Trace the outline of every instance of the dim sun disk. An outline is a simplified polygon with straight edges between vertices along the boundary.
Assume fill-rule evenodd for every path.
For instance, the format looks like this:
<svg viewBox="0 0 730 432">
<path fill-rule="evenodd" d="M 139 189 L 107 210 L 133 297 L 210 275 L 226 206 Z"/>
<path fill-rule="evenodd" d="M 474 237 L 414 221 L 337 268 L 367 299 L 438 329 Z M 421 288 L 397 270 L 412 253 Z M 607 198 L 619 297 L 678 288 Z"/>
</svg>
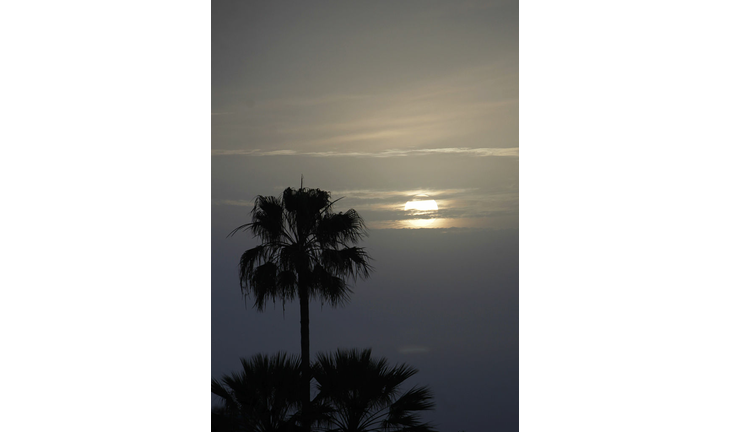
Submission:
<svg viewBox="0 0 730 432">
<path fill-rule="evenodd" d="M 414 200 L 408 201 L 405 205 L 405 211 L 411 210 L 424 211 L 433 211 L 438 210 L 438 206 L 434 200 L 427 200 L 415 198 Z"/>
<path fill-rule="evenodd" d="M 408 219 L 406 223 L 411 227 L 416 228 L 423 228 L 431 226 L 436 219 L 434 219 L 438 210 L 438 206 L 435 200 L 431 199 L 428 195 L 417 195 L 405 204 L 404 210 L 411 215 L 421 217 L 418 219 Z"/>
</svg>

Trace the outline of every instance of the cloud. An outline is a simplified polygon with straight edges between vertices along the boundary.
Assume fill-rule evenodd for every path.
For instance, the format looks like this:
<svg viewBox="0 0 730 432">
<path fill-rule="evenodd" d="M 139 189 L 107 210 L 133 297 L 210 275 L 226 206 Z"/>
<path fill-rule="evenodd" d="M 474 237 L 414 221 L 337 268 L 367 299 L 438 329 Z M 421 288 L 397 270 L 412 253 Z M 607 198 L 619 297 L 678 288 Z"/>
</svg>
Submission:
<svg viewBox="0 0 730 432">
<path fill-rule="evenodd" d="M 400 86 L 362 94 L 306 92 L 292 96 L 282 97 L 281 92 L 257 90 L 255 108 L 247 102 L 254 97 L 247 91 L 234 102 L 213 106 L 213 155 L 277 155 L 271 151 L 289 149 L 303 155 L 321 157 L 387 157 L 439 153 L 458 153 L 479 156 L 515 156 L 518 143 L 518 85 L 515 65 L 492 65 L 461 69 L 452 73 L 415 80 Z"/>
<path fill-rule="evenodd" d="M 505 188 L 491 189 L 477 188 L 412 189 L 348 189 L 334 190 L 330 192 L 333 199 L 345 198 L 334 207 L 337 212 L 350 208 L 356 209 L 367 222 L 368 229 L 383 229 L 420 228 L 439 229 L 455 227 L 467 228 L 490 227 L 515 227 L 519 210 L 519 193 L 517 189 Z M 405 209 L 406 202 L 416 195 L 427 195 L 438 203 L 438 210 L 425 213 L 414 213 Z M 214 199 L 211 204 L 218 206 L 252 207 L 255 203 L 253 198 L 249 200 Z"/>
<path fill-rule="evenodd" d="M 334 190 L 330 192 L 334 196 L 345 196 L 349 198 L 362 199 L 383 199 L 396 197 L 398 198 L 415 196 L 416 195 L 427 195 L 434 198 L 444 195 L 462 194 L 466 192 L 479 190 L 476 188 L 470 188 L 466 189 L 462 188 L 460 189 L 417 189 L 395 190 L 364 189 L 352 190 Z"/>
<path fill-rule="evenodd" d="M 497 189 L 475 188 L 419 189 L 385 190 L 373 189 L 335 190 L 331 192 L 333 198 L 345 198 L 340 205 L 346 208 L 356 208 L 368 223 L 368 227 L 375 229 L 413 227 L 413 219 L 436 219 L 438 223 L 426 224 L 417 227 L 427 228 L 496 226 L 516 217 L 519 211 L 519 191 L 501 187 Z M 439 209 L 427 215 L 413 214 L 405 210 L 405 204 L 411 197 L 426 194 L 437 202 Z"/>
<path fill-rule="evenodd" d="M 519 147 L 505 148 L 453 148 L 398 149 L 390 149 L 378 152 L 340 152 L 336 151 L 314 152 L 301 152 L 294 150 L 279 150 L 263 151 L 259 149 L 248 150 L 244 149 L 236 150 L 212 149 L 212 156 L 248 155 L 249 156 L 298 156 L 321 157 L 365 157 L 380 158 L 414 156 L 423 156 L 439 154 L 443 155 L 454 154 L 467 155 L 479 157 L 519 157 Z"/>
</svg>

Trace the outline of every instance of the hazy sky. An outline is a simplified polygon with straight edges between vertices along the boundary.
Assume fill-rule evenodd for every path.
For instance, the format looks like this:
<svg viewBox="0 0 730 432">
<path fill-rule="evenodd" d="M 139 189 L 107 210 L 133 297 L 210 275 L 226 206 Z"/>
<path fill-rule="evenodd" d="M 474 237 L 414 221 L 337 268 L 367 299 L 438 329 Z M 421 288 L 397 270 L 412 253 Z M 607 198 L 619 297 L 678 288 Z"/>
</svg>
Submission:
<svg viewBox="0 0 730 432">
<path fill-rule="evenodd" d="M 372 279 L 357 283 L 352 301 L 340 310 L 311 304 L 311 353 L 344 348 L 373 348 L 373 353 L 395 362 L 407 362 L 422 371 L 407 383 L 431 385 L 436 397 L 436 410 L 428 415 L 441 431 L 518 431 L 518 145 L 518 5 L 517 1 L 413 2 L 279 2 L 213 1 L 212 14 L 212 377 L 239 369 L 238 357 L 283 350 L 299 354 L 298 308 L 291 304 L 283 315 L 279 302 L 260 314 L 245 304 L 238 287 L 236 261 L 244 250 L 256 245 L 247 233 L 226 239 L 227 232 L 247 221 L 255 195 L 278 195 L 288 186 L 298 186 L 302 174 L 306 186 L 331 190 L 334 198 L 344 197 L 335 210 L 356 209 L 365 219 L 371 235 L 363 244 L 375 260 Z M 424 215 L 405 211 L 405 203 L 419 194 L 436 201 L 439 211 Z"/>
</svg>

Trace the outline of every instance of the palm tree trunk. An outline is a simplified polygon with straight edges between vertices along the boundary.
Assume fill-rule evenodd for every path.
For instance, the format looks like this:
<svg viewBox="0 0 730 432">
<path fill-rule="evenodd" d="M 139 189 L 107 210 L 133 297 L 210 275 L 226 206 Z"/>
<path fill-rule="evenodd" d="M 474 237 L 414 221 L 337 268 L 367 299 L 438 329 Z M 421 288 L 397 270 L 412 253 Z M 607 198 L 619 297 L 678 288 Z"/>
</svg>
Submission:
<svg viewBox="0 0 730 432">
<path fill-rule="evenodd" d="M 302 384 L 302 412 L 304 420 L 303 428 L 305 432 L 311 431 L 310 410 L 310 384 L 311 378 L 309 344 L 309 294 L 308 289 L 300 287 L 299 291 L 300 309 L 300 315 L 301 319 L 300 323 L 301 339 L 301 355 L 302 375 L 303 379 Z"/>
</svg>

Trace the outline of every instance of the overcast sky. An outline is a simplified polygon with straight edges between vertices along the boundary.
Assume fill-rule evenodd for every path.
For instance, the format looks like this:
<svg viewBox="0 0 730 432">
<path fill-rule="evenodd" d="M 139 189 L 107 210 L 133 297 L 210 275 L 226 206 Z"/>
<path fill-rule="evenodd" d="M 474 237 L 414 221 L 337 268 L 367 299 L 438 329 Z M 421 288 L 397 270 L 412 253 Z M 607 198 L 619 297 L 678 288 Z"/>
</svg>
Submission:
<svg viewBox="0 0 730 432">
<path fill-rule="evenodd" d="M 357 209 L 371 230 L 364 244 L 375 261 L 372 279 L 357 283 L 351 303 L 337 310 L 311 303 L 311 353 L 346 348 L 372 348 L 374 355 L 387 357 L 391 362 L 407 362 L 421 371 L 408 383 L 431 385 L 436 397 L 436 410 L 426 416 L 442 431 L 518 431 L 518 145 L 518 5 L 516 1 L 400 2 L 269 2 L 213 1 L 212 18 L 212 377 L 239 369 L 238 357 L 283 350 L 299 355 L 299 319 L 296 305 L 270 305 L 265 313 L 258 313 L 242 299 L 237 280 L 237 261 L 243 251 L 257 244 L 246 234 L 225 238 L 234 227 L 247 222 L 255 195 L 279 195 L 286 187 L 298 185 L 303 174 L 305 186 L 330 190 L 334 198 L 344 197 L 335 210 Z M 437 202 L 438 210 L 427 215 L 405 211 L 405 203 L 417 196 Z"/>
</svg>

